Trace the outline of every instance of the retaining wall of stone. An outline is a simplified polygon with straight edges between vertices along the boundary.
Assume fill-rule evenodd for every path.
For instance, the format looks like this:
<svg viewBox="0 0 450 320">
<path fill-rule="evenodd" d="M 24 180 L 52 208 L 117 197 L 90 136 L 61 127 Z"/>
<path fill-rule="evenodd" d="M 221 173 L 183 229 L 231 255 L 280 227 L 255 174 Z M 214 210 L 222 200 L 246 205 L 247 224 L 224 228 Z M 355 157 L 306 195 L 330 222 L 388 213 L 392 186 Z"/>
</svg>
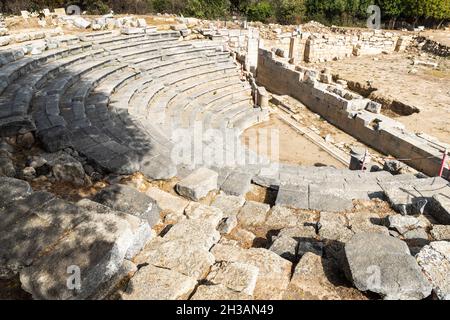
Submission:
<svg viewBox="0 0 450 320">
<path fill-rule="evenodd" d="M 437 176 L 441 165 L 442 153 L 431 143 L 406 130 L 402 124 L 388 117 L 365 110 L 371 100 L 353 96 L 345 92 L 338 94 L 342 89 L 337 86 L 324 84 L 317 81 L 318 72 L 314 70 L 290 65 L 276 60 L 273 52 L 260 48 L 258 58 L 257 82 L 274 93 L 284 95 L 289 95 L 300 101 L 313 111 L 319 114 L 328 121 L 366 144 L 383 153 L 401 159 L 414 159 L 403 161 L 412 167 L 430 176 Z M 444 176 L 448 178 L 449 170 L 445 169 Z M 337 89 L 333 91 L 333 86 Z"/>
<path fill-rule="evenodd" d="M 373 31 L 352 33 L 314 34 L 310 34 L 306 33 L 302 34 L 300 54 L 301 59 L 308 62 L 325 61 L 329 61 L 335 59 L 339 59 L 351 56 L 370 55 L 375 55 L 384 52 L 390 53 L 396 51 L 403 51 L 410 42 L 410 37 L 401 36 L 391 32 L 386 32 L 378 30 Z"/>
</svg>

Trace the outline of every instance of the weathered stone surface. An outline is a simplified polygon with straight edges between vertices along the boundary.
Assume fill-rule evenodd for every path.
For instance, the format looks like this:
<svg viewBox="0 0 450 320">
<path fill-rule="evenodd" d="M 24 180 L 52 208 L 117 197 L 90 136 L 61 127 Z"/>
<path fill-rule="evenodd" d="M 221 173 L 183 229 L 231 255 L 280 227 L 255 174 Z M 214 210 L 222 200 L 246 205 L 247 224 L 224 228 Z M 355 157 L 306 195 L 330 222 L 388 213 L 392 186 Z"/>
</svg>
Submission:
<svg viewBox="0 0 450 320">
<path fill-rule="evenodd" d="M 446 225 L 450 225 L 450 200 L 448 197 L 441 195 L 434 195 L 430 202 L 431 210 L 430 210 L 433 217 L 441 223 Z"/>
<path fill-rule="evenodd" d="M 238 227 L 234 229 L 230 235 L 230 239 L 231 238 L 237 241 L 242 247 L 247 248 L 253 247 L 255 239 L 256 239 L 256 235 L 250 231 L 243 229 Z"/>
<path fill-rule="evenodd" d="M 241 172 L 232 172 L 226 179 L 221 186 L 222 191 L 229 195 L 236 196 L 245 196 L 246 193 L 249 192 L 251 185 L 251 180 L 253 176 L 251 173 Z"/>
<path fill-rule="evenodd" d="M 376 233 L 360 233 L 355 235 L 352 239 L 345 244 L 345 257 L 344 268 L 347 276 L 360 291 L 369 291 L 377 293 L 386 299 L 422 299 L 428 297 L 431 292 L 431 287 L 421 271 L 415 260 L 410 254 L 408 247 L 405 242 L 392 237 Z"/>
<path fill-rule="evenodd" d="M 173 270 L 198 280 L 204 279 L 206 276 L 210 268 L 215 262 L 213 255 L 202 247 L 196 244 L 191 243 L 187 240 L 179 239 L 168 241 L 160 238 L 156 238 L 146 247 L 136 259 L 136 263 L 140 264 L 147 263 L 154 266 Z"/>
<path fill-rule="evenodd" d="M 230 215 L 221 222 L 218 227 L 218 231 L 222 234 L 229 234 L 236 228 L 238 224 L 238 220 L 236 215 Z"/>
<path fill-rule="evenodd" d="M 191 220 L 185 220 L 178 223 L 171 228 L 164 236 L 164 240 L 168 241 L 175 240 L 182 240 L 188 242 L 193 246 L 197 246 L 202 248 L 205 250 L 209 250 L 213 245 L 219 241 L 220 237 L 220 233 L 216 229 L 217 224 L 208 223 L 199 219 L 193 219 Z"/>
<path fill-rule="evenodd" d="M 344 243 L 351 239 L 353 232 L 348 228 L 346 218 L 342 215 L 337 213 L 327 212 L 323 212 L 320 214 L 320 218 L 318 226 L 319 231 L 319 235 L 322 239 L 339 241 Z"/>
<path fill-rule="evenodd" d="M 416 218 L 412 216 L 404 216 L 399 214 L 397 215 L 393 215 L 388 217 L 389 223 L 390 228 L 394 229 L 401 234 L 404 234 L 409 231 L 420 227 L 420 221 Z"/>
<path fill-rule="evenodd" d="M 27 197 L 32 191 L 31 186 L 25 181 L 20 180 L 8 177 L 0 177 L 0 209 L 7 205 L 9 203 Z"/>
<path fill-rule="evenodd" d="M 46 160 L 47 165 L 49 165 L 53 174 L 57 181 L 66 182 L 71 183 L 76 186 L 83 186 L 86 184 L 85 173 L 83 166 L 80 162 L 70 155 L 64 152 L 60 152 L 55 154 L 48 154 L 44 157 Z"/>
<path fill-rule="evenodd" d="M 353 212 L 351 213 L 347 213 L 346 215 L 348 222 L 349 227 L 353 233 L 370 232 L 383 234 L 388 235 L 389 231 L 387 227 L 381 225 L 381 220 L 378 214 L 371 212 Z"/>
<path fill-rule="evenodd" d="M 309 187 L 306 183 L 305 185 L 293 186 L 286 185 L 280 186 L 277 196 L 276 202 L 276 206 L 280 206 L 292 208 L 303 209 L 309 209 Z"/>
<path fill-rule="evenodd" d="M 234 291 L 230 289 L 223 285 L 219 284 L 220 285 L 202 285 L 198 287 L 195 293 L 190 300 L 234 300 L 238 301 L 243 300 L 251 300 L 251 296 L 245 294 L 245 293 Z"/>
<path fill-rule="evenodd" d="M 258 268 L 252 265 L 238 262 L 233 262 L 229 263 L 224 262 L 218 263 L 213 266 L 206 280 L 214 284 L 221 284 L 230 289 L 239 292 L 249 295 L 253 295 L 255 289 L 258 276 L 259 272 Z"/>
<path fill-rule="evenodd" d="M 154 200 L 134 188 L 122 185 L 113 185 L 106 188 L 101 191 L 95 196 L 94 200 L 115 210 L 124 212 L 138 217 L 147 221 L 152 228 L 160 219 L 160 209 Z"/>
<path fill-rule="evenodd" d="M 307 239 L 312 238 L 316 238 L 316 229 L 315 224 L 308 224 L 306 225 L 301 225 L 293 227 L 289 227 L 281 229 L 277 236 L 278 237 L 284 236 L 291 237 L 297 240 Z"/>
<path fill-rule="evenodd" d="M 257 202 L 251 201 L 247 201 L 240 211 L 238 215 L 238 220 L 239 224 L 243 227 L 261 227 L 265 224 L 267 214 L 270 209 L 269 205 Z"/>
<path fill-rule="evenodd" d="M 365 109 L 370 112 L 377 114 L 379 114 L 381 112 L 382 106 L 381 104 L 373 101 L 369 101 Z"/>
<path fill-rule="evenodd" d="M 314 210 L 320 211 L 343 212 L 351 210 L 353 207 L 353 202 L 351 198 L 345 194 L 345 190 L 343 190 L 343 186 L 338 188 L 330 187 L 326 183 L 322 184 L 309 184 L 309 209 Z"/>
<path fill-rule="evenodd" d="M 322 257 L 313 253 L 307 252 L 301 259 L 296 267 L 292 278 L 287 289 L 283 299 L 290 300 L 345 300 L 368 299 L 355 288 L 350 287 L 341 277 L 339 267 L 331 260 Z"/>
<path fill-rule="evenodd" d="M 32 208 L 27 212 L 25 208 L 22 210 L 14 210 L 14 206 L 11 206 L 12 211 L 7 209 L 4 213 L 10 215 L 5 217 L 6 223 L 6 228 L 0 234 L 0 240 L 3 244 L 0 247 L 0 276 L 5 277 L 18 272 L 24 267 L 29 265 L 44 251 L 52 247 L 62 238 L 71 231 L 79 224 L 91 216 L 90 214 L 71 204 L 59 199 L 53 199 L 36 208 Z"/>
<path fill-rule="evenodd" d="M 266 226 L 273 230 L 277 230 L 289 227 L 303 226 L 306 224 L 311 225 L 315 225 L 316 215 L 310 213 L 298 212 L 285 207 L 274 206 L 267 216 L 266 223 L 265 221 Z"/>
<path fill-rule="evenodd" d="M 179 197 L 172 195 L 157 188 L 151 187 L 145 194 L 155 201 L 162 211 L 166 211 L 171 212 L 177 214 L 183 214 L 185 209 L 188 205 L 189 201 Z"/>
<path fill-rule="evenodd" d="M 442 241 L 438 242 L 433 242 L 429 245 L 425 246 L 418 254 L 416 258 L 419 265 L 432 285 L 434 291 L 439 299 L 444 300 L 450 300 L 450 242 L 446 241 Z"/>
<path fill-rule="evenodd" d="M 233 246 L 227 245 L 223 245 L 217 244 L 211 251 L 215 257 L 216 261 L 239 262 L 252 265 L 259 269 L 259 273 L 254 295 L 254 299 L 269 299 L 273 300 L 280 299 L 288 286 L 292 264 L 271 251 L 265 249 L 255 248 L 248 249 L 248 250 Z"/>
<path fill-rule="evenodd" d="M 202 224 L 203 223 L 207 223 L 215 227 L 217 227 L 221 221 L 223 217 L 223 212 L 219 209 L 215 207 L 203 205 L 198 203 L 190 203 L 185 210 L 185 214 L 188 219 L 200 220 Z"/>
<path fill-rule="evenodd" d="M 179 194 L 185 197 L 194 201 L 198 201 L 208 195 L 208 193 L 212 191 L 217 189 L 218 173 L 209 169 L 205 168 L 200 168 L 187 177 L 185 178 L 176 185 L 176 189 Z"/>
<path fill-rule="evenodd" d="M 194 289 L 197 283 L 195 279 L 181 274 L 175 271 L 148 265 L 149 266 L 142 267 L 133 277 L 130 281 L 126 290 L 122 295 L 122 300 L 182 300 L 187 299 Z"/>
<path fill-rule="evenodd" d="M 64 238 L 47 254 L 39 258 L 30 266 L 21 271 L 20 276 L 22 287 L 36 299 L 84 299 L 94 294 L 101 283 L 110 280 L 118 271 L 123 262 L 126 252 L 132 242 L 132 234 L 128 223 L 122 219 L 112 215 L 98 215 L 90 218 L 90 221 L 83 222 Z M 68 278 L 71 274 L 75 277 L 78 270 L 80 274 L 80 287 L 73 289 L 69 289 L 67 283 L 76 284 L 76 280 Z"/>
<path fill-rule="evenodd" d="M 111 295 L 115 294 L 121 285 L 129 281 L 133 275 L 138 271 L 137 266 L 129 260 L 124 260 L 121 266 L 116 274 L 109 280 L 102 283 L 96 290 L 95 294 L 89 297 L 89 300 L 102 300 L 109 299 Z"/>
<path fill-rule="evenodd" d="M 288 260 L 292 262 L 297 262 L 297 255 L 298 241 L 291 237 L 283 236 L 279 237 L 277 237 L 273 242 L 269 249 L 271 251 L 279 255 L 283 258 Z"/>
<path fill-rule="evenodd" d="M 2 156 L 0 153 L 0 176 L 10 177 L 14 177 L 16 175 L 16 171 L 14 165 L 12 161 L 9 157 L 6 156 Z"/>
<path fill-rule="evenodd" d="M 146 220 L 143 220 L 135 216 L 122 212 L 115 211 L 110 208 L 103 205 L 99 203 L 92 201 L 88 199 L 84 199 L 77 202 L 77 206 L 88 210 L 97 214 L 112 214 L 118 216 L 128 222 L 130 226 L 131 230 L 133 234 L 133 239 L 132 243 L 128 249 L 125 258 L 130 259 L 134 258 L 145 246 L 150 240 L 156 237 L 156 232 L 152 230 L 150 226 Z"/>
<path fill-rule="evenodd" d="M 243 205 L 244 205 L 245 201 L 244 197 L 236 196 L 224 195 L 226 194 L 220 193 L 214 200 L 211 205 L 212 206 L 221 209 L 225 217 L 228 217 L 233 215 L 236 216 L 239 212 Z"/>
<path fill-rule="evenodd" d="M 434 225 L 430 232 L 433 238 L 437 241 L 450 241 L 450 226 L 448 225 Z"/>
<path fill-rule="evenodd" d="M 420 240 L 424 242 L 428 241 L 428 235 L 425 229 L 423 228 L 419 228 L 411 230 L 410 230 L 404 233 L 403 236 L 405 239 L 416 240 Z"/>
</svg>

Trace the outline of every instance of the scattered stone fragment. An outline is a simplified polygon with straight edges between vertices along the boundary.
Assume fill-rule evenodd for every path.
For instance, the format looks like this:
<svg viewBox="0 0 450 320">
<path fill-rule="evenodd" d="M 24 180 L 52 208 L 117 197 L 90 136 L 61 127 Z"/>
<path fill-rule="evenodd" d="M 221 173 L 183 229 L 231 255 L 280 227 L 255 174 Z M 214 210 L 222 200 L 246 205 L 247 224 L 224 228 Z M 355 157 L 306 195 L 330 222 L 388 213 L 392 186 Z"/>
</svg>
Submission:
<svg viewBox="0 0 450 320">
<path fill-rule="evenodd" d="M 247 201 L 240 211 L 238 215 L 238 221 L 241 226 L 245 228 L 259 227 L 263 226 L 266 220 L 266 216 L 270 209 L 270 205 L 252 201 Z"/>
<path fill-rule="evenodd" d="M 420 222 L 416 217 L 410 216 L 405 216 L 398 214 L 397 215 L 393 215 L 388 217 L 390 228 L 394 229 L 400 233 L 400 234 L 404 234 L 409 231 L 420 227 Z"/>
<path fill-rule="evenodd" d="M 133 277 L 130 281 L 126 290 L 122 295 L 122 300 L 182 300 L 187 299 L 194 290 L 197 283 L 195 279 L 181 274 L 175 271 L 149 265 L 141 268 Z"/>
<path fill-rule="evenodd" d="M 224 218 L 218 227 L 218 231 L 222 234 L 229 234 L 236 228 L 238 224 L 238 220 L 236 215 L 232 215 L 225 218 Z"/>
<path fill-rule="evenodd" d="M 297 254 L 298 242 L 294 238 L 285 236 L 280 236 L 282 237 L 277 237 L 273 242 L 269 249 L 270 250 L 279 255 L 283 258 L 288 260 L 292 262 L 297 262 Z"/>
<path fill-rule="evenodd" d="M 434 225 L 430 232 L 433 238 L 437 241 L 450 241 L 450 225 Z"/>
<path fill-rule="evenodd" d="M 176 185 L 176 189 L 179 194 L 189 199 L 194 201 L 198 201 L 208 195 L 208 193 L 212 191 L 217 189 L 218 173 L 209 169 L 205 168 L 200 168 L 187 177 L 185 178 Z"/>
<path fill-rule="evenodd" d="M 319 231 L 319 235 L 322 239 L 331 240 L 336 240 L 344 243 L 351 239 L 354 233 L 347 227 L 347 222 L 344 216 L 337 213 L 323 212 L 320 214 L 320 218 L 318 226 Z"/>
<path fill-rule="evenodd" d="M 211 205 L 212 206 L 221 209 L 225 217 L 234 216 L 236 216 L 244 204 L 245 203 L 245 199 L 244 197 L 236 196 L 224 195 L 226 194 L 220 193 L 214 200 Z"/>
<path fill-rule="evenodd" d="M 292 278 L 287 289 L 283 299 L 292 300 L 363 300 L 368 299 L 355 288 L 350 287 L 340 275 L 339 267 L 331 260 L 322 257 L 313 253 L 305 253 L 296 267 Z"/>
<path fill-rule="evenodd" d="M 290 262 L 282 258 L 269 250 L 252 248 L 248 250 L 233 246 L 227 245 L 223 245 L 217 244 L 211 251 L 215 257 L 216 261 L 235 262 L 239 262 L 252 265 L 259 269 L 259 273 L 254 295 L 254 299 L 268 299 L 272 300 L 281 299 L 289 283 L 292 265 Z"/>
<path fill-rule="evenodd" d="M 418 263 L 433 287 L 433 289 L 439 299 L 444 300 L 450 300 L 450 242 L 446 241 L 442 241 L 438 242 L 433 242 L 423 248 L 416 257 Z"/>
<path fill-rule="evenodd" d="M 431 292 L 431 287 L 421 271 L 415 260 L 411 255 L 406 243 L 398 239 L 388 236 L 376 233 L 359 233 L 346 243 L 344 250 L 345 255 L 344 270 L 347 276 L 360 291 L 369 291 L 380 294 L 385 299 L 422 299 L 428 297 Z"/>
</svg>

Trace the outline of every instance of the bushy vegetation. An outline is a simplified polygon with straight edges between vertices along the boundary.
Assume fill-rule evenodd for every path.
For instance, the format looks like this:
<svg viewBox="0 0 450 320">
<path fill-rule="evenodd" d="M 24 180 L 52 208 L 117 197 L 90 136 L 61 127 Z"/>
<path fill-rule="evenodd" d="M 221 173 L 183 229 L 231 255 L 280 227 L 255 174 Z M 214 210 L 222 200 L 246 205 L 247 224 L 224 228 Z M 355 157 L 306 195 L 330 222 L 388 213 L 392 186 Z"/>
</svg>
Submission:
<svg viewBox="0 0 450 320">
<path fill-rule="evenodd" d="M 22 10 L 34 10 L 46 7 L 50 8 L 65 7 L 71 4 L 79 5 L 84 10 L 94 14 L 103 14 L 112 9 L 117 13 L 126 13 L 141 14 L 163 12 L 182 14 L 186 16 L 195 16 L 201 18 L 226 18 L 232 15 L 239 15 L 253 21 L 274 22 L 285 24 L 296 24 L 310 19 L 329 24 L 352 25 L 364 23 L 368 16 L 367 9 L 369 5 L 375 4 L 381 7 L 382 20 L 392 26 L 399 21 L 406 21 L 413 24 L 424 23 L 437 26 L 450 20 L 450 0 L 259 0 L 124 0 L 77 0 L 73 1 L 57 0 L 0 0 L 0 11 L 4 13 L 18 13 Z"/>
</svg>

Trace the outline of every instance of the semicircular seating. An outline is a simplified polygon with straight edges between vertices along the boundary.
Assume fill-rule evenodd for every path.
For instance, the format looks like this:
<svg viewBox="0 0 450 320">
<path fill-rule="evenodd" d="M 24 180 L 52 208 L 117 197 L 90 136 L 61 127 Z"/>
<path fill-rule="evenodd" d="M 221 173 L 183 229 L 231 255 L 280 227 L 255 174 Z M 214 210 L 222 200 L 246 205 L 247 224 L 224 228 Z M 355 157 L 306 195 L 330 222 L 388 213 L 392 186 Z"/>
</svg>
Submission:
<svg viewBox="0 0 450 320">
<path fill-rule="evenodd" d="M 244 130 L 267 119 L 269 111 L 254 108 L 251 86 L 241 79 L 239 67 L 224 48 L 222 41 L 180 41 L 179 32 L 170 31 L 135 35 L 117 35 L 113 33 L 104 33 L 82 36 L 79 43 L 46 51 L 41 55 L 19 59 L 0 66 L 0 136 L 7 136 L 34 130 L 44 147 L 52 153 L 70 146 L 87 158 L 97 169 L 118 174 L 129 174 L 139 171 L 153 179 L 168 179 L 175 176 L 184 177 L 198 166 L 208 166 L 218 171 L 220 185 L 231 194 L 245 189 L 242 185 L 252 181 L 263 186 L 282 190 L 281 194 L 290 194 L 294 189 L 297 198 L 309 199 L 300 208 L 314 208 L 314 197 L 324 197 L 321 187 L 329 178 L 336 184 L 327 188 L 329 197 L 334 197 L 346 205 L 351 197 L 367 199 L 382 192 L 380 182 L 390 181 L 392 176 L 386 173 L 362 174 L 330 168 L 314 169 L 277 164 L 243 147 L 240 136 Z M 226 136 L 231 132 L 231 141 L 223 144 L 223 153 L 244 152 L 237 161 L 214 164 L 194 163 L 174 163 L 172 154 L 176 141 L 177 130 L 186 130 L 185 135 L 192 135 L 197 126 L 205 132 L 211 129 L 218 135 Z M 213 140 L 200 142 L 205 149 L 216 147 Z M 277 172 L 266 170 L 268 165 L 273 165 Z M 343 196 L 336 190 L 348 190 Z M 349 187 L 359 183 L 359 188 Z M 416 179 L 405 175 L 405 179 Z"/>
<path fill-rule="evenodd" d="M 134 35 L 117 35 L 113 33 L 103 33 L 82 36 L 78 44 L 47 51 L 41 55 L 19 59 L 0 68 L 0 133 L 5 136 L 27 131 L 35 131 L 45 149 L 54 152 L 71 146 L 101 170 L 122 174 L 127 174 L 140 171 L 152 179 L 166 179 L 177 175 L 177 166 L 171 160 L 173 130 L 180 126 L 188 128 L 200 121 L 206 129 L 219 120 L 213 118 L 220 114 L 227 115 L 230 127 L 234 126 L 233 122 L 237 114 L 248 112 L 263 113 L 253 107 L 250 87 L 241 81 L 238 69 L 228 52 L 223 51 L 223 43 L 215 41 L 180 41 L 178 32 L 171 31 Z"/>
</svg>

